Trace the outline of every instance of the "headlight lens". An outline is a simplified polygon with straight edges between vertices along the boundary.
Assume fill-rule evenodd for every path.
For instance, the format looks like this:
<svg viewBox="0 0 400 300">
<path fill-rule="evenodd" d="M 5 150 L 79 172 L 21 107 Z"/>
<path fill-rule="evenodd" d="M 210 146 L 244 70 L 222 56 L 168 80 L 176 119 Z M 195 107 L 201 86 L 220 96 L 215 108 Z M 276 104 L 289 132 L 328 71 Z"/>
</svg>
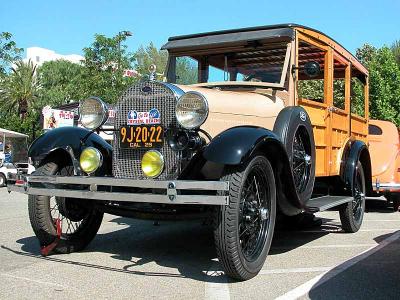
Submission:
<svg viewBox="0 0 400 300">
<path fill-rule="evenodd" d="M 107 115 L 108 111 L 107 106 L 100 98 L 95 97 L 91 97 L 84 100 L 80 103 L 79 111 L 81 124 L 86 128 L 91 130 L 99 127 L 104 124 L 107 119 Z"/>
<path fill-rule="evenodd" d="M 80 166 L 82 170 L 88 174 L 94 173 L 102 164 L 102 155 L 100 151 L 95 148 L 91 147 L 88 147 L 83 150 L 80 157 Z"/>
<path fill-rule="evenodd" d="M 181 126 L 187 129 L 192 129 L 200 127 L 204 123 L 207 118 L 209 110 L 207 101 L 205 97 L 201 94 L 197 92 L 191 91 L 181 96 L 178 100 L 176 106 L 176 116 L 177 120 Z"/>
<path fill-rule="evenodd" d="M 164 168 L 164 159 L 161 153 L 155 150 L 150 150 L 145 153 L 142 158 L 141 165 L 143 173 L 148 177 L 152 178 L 156 177 L 160 175 Z"/>
</svg>

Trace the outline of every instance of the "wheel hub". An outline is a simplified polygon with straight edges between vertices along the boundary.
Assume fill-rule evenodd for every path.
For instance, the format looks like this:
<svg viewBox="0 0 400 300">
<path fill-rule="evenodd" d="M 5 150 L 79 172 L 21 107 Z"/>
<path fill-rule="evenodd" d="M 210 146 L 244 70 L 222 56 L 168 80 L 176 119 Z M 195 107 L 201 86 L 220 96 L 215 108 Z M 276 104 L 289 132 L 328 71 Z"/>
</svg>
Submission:
<svg viewBox="0 0 400 300">
<path fill-rule="evenodd" d="M 62 215 L 72 221 L 77 222 L 81 221 L 87 214 L 87 208 L 79 204 L 76 199 L 69 198 L 67 199 L 62 197 L 58 197 L 57 196 L 56 201 L 58 205 L 58 208 L 61 214 Z"/>
</svg>

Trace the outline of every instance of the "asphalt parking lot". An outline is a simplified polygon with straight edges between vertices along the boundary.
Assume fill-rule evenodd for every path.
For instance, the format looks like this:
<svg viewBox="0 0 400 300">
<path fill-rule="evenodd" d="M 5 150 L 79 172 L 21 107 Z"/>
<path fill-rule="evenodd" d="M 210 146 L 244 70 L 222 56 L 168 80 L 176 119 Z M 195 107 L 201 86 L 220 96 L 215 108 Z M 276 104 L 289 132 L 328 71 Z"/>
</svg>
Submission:
<svg viewBox="0 0 400 300">
<path fill-rule="evenodd" d="M 361 230 L 355 234 L 342 234 L 337 213 L 332 211 L 319 214 L 325 221 L 321 228 L 298 230 L 280 230 L 276 232 L 270 254 L 262 271 L 258 276 L 248 282 L 233 282 L 225 277 L 217 260 L 210 228 L 197 222 L 161 222 L 160 226 L 154 226 L 151 221 L 135 220 L 107 215 L 96 238 L 84 252 L 65 255 L 40 256 L 38 244 L 29 224 L 26 196 L 14 193 L 10 194 L 3 187 L 0 191 L 0 283 L 0 299 L 41 299 L 45 298 L 70 299 L 78 298 L 157 299 L 304 299 L 398 299 L 400 295 L 400 213 L 395 213 L 385 207 L 383 202 L 371 202 Z"/>
</svg>

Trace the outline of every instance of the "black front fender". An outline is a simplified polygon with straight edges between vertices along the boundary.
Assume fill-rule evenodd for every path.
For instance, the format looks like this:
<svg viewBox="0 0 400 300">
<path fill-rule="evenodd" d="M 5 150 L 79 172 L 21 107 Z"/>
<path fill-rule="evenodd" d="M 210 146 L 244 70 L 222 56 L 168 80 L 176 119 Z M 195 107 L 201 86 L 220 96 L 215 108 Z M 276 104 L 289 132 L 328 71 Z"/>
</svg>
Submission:
<svg viewBox="0 0 400 300">
<path fill-rule="evenodd" d="M 90 134 L 89 130 L 79 127 L 60 127 L 62 128 L 53 129 L 38 137 L 30 146 L 28 154 L 34 162 L 36 166 L 42 164 L 44 160 L 52 155 L 57 159 L 61 155 L 68 155 L 72 161 L 76 173 L 79 173 L 79 163 L 77 166 L 81 152 L 87 147 L 91 146 L 99 150 L 103 156 L 103 165 L 96 173 L 96 175 L 111 175 L 112 159 L 112 146 L 97 134 L 93 133 Z"/>
<path fill-rule="evenodd" d="M 236 165 L 245 163 L 251 156 L 251 155 L 260 143 L 271 142 L 277 143 L 282 149 L 282 150 L 286 152 L 283 145 L 275 134 L 271 131 L 264 128 L 252 126 L 242 126 L 231 128 L 221 133 L 215 137 L 205 149 L 203 155 L 206 160 L 226 165 Z"/>
<path fill-rule="evenodd" d="M 269 130 L 264 128 L 252 126 L 241 126 L 231 128 L 221 133 L 212 140 L 205 148 L 203 154 L 204 160 L 223 165 L 245 165 L 255 155 L 265 155 L 269 160 L 274 170 L 277 188 L 278 203 L 283 213 L 287 215 L 294 215 L 299 213 L 305 207 L 305 203 L 302 203 L 297 194 L 289 160 L 285 147 L 276 134 Z"/>
</svg>

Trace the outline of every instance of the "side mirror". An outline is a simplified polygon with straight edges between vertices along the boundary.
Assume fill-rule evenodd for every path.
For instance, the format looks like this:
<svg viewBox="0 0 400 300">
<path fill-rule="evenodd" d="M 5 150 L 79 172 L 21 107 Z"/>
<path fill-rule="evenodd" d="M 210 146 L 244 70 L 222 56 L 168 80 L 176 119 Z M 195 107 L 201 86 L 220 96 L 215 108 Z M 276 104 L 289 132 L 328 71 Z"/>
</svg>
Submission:
<svg viewBox="0 0 400 300">
<path fill-rule="evenodd" d="M 319 63 L 314 61 L 310 61 L 310 62 L 305 63 L 304 68 L 304 73 L 308 76 L 312 78 L 316 77 L 321 73 L 321 69 Z"/>
</svg>

